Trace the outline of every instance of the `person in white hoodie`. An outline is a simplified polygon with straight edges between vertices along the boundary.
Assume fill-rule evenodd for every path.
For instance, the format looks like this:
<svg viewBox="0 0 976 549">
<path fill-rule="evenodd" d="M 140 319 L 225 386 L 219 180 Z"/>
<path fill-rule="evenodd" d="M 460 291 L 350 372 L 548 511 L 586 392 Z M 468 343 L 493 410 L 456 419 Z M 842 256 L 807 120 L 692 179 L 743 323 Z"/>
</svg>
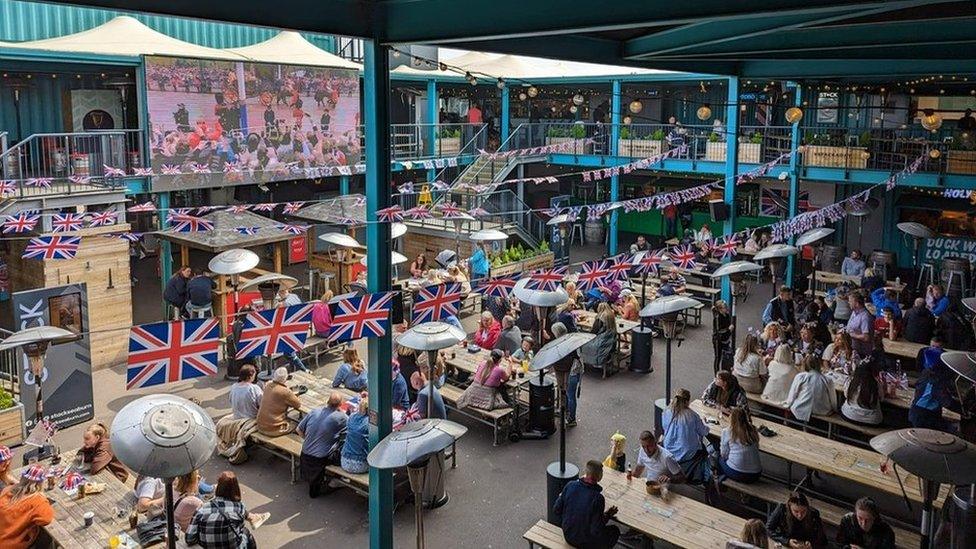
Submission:
<svg viewBox="0 0 976 549">
<path fill-rule="evenodd" d="M 751 393 L 762 393 L 764 384 L 768 374 L 766 365 L 762 357 L 759 342 L 755 335 L 749 333 L 735 354 L 732 371 L 744 391 Z"/>
<path fill-rule="evenodd" d="M 799 372 L 794 361 L 794 354 L 790 346 L 786 343 L 778 345 L 773 359 L 768 366 L 768 379 L 762 394 L 763 399 L 779 404 L 786 401 L 794 379 Z"/>
<path fill-rule="evenodd" d="M 801 364 L 802 372 L 795 377 L 792 384 L 785 404 L 789 407 L 796 419 L 807 423 L 812 415 L 829 415 L 835 412 L 837 408 L 837 397 L 833 382 L 822 374 L 820 360 L 811 355 L 802 358 Z"/>
</svg>

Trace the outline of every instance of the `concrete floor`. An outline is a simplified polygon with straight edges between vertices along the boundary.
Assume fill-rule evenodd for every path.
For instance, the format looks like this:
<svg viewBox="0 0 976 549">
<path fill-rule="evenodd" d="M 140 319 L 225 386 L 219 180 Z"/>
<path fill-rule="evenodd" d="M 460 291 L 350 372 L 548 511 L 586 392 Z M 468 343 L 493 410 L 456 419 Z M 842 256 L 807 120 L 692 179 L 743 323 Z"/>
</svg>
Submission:
<svg viewBox="0 0 976 549">
<path fill-rule="evenodd" d="M 526 546 L 520 535 L 545 514 L 545 467 L 557 457 L 558 437 L 539 441 L 505 442 L 493 448 L 490 428 L 453 414 L 451 419 L 467 425 L 470 430 L 458 445 L 458 468 L 447 472 L 446 484 L 451 497 L 449 504 L 425 515 L 428 545 L 437 548 L 464 547 L 514 548 Z M 271 519 L 255 533 L 259 546 L 297 548 L 340 547 L 366 547 L 368 543 L 367 500 L 344 489 L 310 501 L 304 483 L 290 485 L 287 463 L 254 450 L 250 462 L 234 468 L 217 456 L 205 466 L 204 477 L 214 480 L 221 470 L 233 468 L 243 483 L 245 503 L 251 511 L 272 513 Z M 664 396 L 663 347 L 658 339 L 652 359 L 653 373 L 644 375 L 624 371 L 605 380 L 590 372 L 584 377 L 578 415 L 580 424 L 567 433 L 567 457 L 575 463 L 604 458 L 609 448 L 609 436 L 618 430 L 628 436 L 628 454 L 636 455 L 638 432 L 653 428 L 653 401 Z M 674 387 L 685 387 L 697 396 L 712 377 L 712 354 L 710 340 L 710 313 L 703 314 L 703 326 L 687 329 L 685 342 L 673 352 Z M 125 391 L 123 367 L 94 373 L 96 419 L 110 425 L 114 414 L 129 401 L 152 391 Z M 226 382 L 218 378 L 166 386 L 173 394 L 198 400 L 215 418 L 229 412 Z M 410 547 L 414 542 L 414 520 L 411 506 L 401 506 L 393 519 L 397 547 Z M 769 288 L 768 284 L 754 290 L 755 297 L 740 306 L 740 327 L 756 325 Z M 55 435 L 62 448 L 78 447 L 83 426 L 76 426 Z M 573 261 L 600 255 L 596 249 L 584 249 Z M 149 312 L 154 309 L 151 298 L 139 298 L 139 307 Z M 322 373 L 331 375 L 338 364 L 322 365 Z M 897 508 L 898 500 L 882 500 L 884 508 Z M 464 318 L 464 325 L 473 329 L 474 317 Z M 685 492 L 701 498 L 697 492 Z"/>
</svg>

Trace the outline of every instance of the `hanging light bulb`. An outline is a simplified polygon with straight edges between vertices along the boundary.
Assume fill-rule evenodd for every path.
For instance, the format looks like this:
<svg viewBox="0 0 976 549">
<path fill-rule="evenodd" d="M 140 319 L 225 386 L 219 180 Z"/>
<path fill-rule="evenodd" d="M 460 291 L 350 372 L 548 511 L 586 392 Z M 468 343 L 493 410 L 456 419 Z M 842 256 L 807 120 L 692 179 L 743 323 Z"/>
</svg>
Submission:
<svg viewBox="0 0 976 549">
<path fill-rule="evenodd" d="M 574 105 L 578 106 L 583 104 L 585 100 L 583 96 L 583 95 L 576 93 L 573 97 L 572 101 L 573 101 Z"/>
<path fill-rule="evenodd" d="M 553 106 L 550 108 L 551 112 L 555 113 L 557 110 L 558 109 L 554 106 Z"/>
<path fill-rule="evenodd" d="M 942 123 L 942 117 L 932 109 L 923 109 L 923 116 L 921 119 L 921 124 L 926 130 L 935 131 L 941 127 Z"/>
<path fill-rule="evenodd" d="M 538 95 L 539 91 L 535 86 L 531 86 L 527 89 L 527 93 L 529 97 L 534 98 Z"/>
<path fill-rule="evenodd" d="M 443 63 L 440 63 L 439 67 L 440 71 L 445 72 L 449 69 L 448 68 L 447 64 Z"/>
<path fill-rule="evenodd" d="M 569 108 L 570 113 L 574 113 L 573 114 L 577 113 L 578 109 L 579 108 L 575 105 L 571 105 Z"/>
<path fill-rule="evenodd" d="M 518 99 L 521 101 L 525 101 L 527 98 L 527 94 L 523 92 L 520 92 L 518 95 Z"/>
<path fill-rule="evenodd" d="M 628 108 L 631 113 L 635 114 L 639 114 L 643 108 L 643 104 L 639 100 L 635 99 L 635 100 L 631 101 Z"/>
<path fill-rule="evenodd" d="M 785 115 L 786 121 L 791 124 L 796 124 L 802 119 L 803 115 L 803 111 L 798 107 L 794 106 L 786 110 Z"/>
<path fill-rule="evenodd" d="M 697 109 L 696 114 L 699 120 L 704 121 L 708 120 L 712 115 L 712 111 L 709 104 L 705 104 Z"/>
<path fill-rule="evenodd" d="M 929 157 L 933 159 L 937 159 L 941 157 L 941 151 L 938 149 L 934 148 L 929 151 Z"/>
<path fill-rule="evenodd" d="M 393 57 L 395 58 L 399 58 L 400 56 L 400 51 L 395 49 L 394 49 L 392 53 Z"/>
<path fill-rule="evenodd" d="M 466 72 L 465 77 L 466 80 L 469 84 L 473 86 L 477 84 L 477 78 L 473 76 L 470 72 Z"/>
<path fill-rule="evenodd" d="M 627 125 L 631 124 L 632 120 L 633 119 L 629 116 L 624 116 L 622 120 L 623 124 Z"/>
<path fill-rule="evenodd" d="M 504 89 L 506 85 L 506 84 L 503 78 L 499 77 L 497 80 L 496 85 L 499 89 Z"/>
</svg>

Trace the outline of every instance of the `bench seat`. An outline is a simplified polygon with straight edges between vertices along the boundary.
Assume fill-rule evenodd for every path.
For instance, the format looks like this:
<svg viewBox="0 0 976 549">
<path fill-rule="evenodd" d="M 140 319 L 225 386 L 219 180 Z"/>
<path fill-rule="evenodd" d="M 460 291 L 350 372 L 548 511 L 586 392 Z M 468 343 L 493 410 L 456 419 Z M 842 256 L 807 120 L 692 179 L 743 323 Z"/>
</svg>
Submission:
<svg viewBox="0 0 976 549">
<path fill-rule="evenodd" d="M 561 528 L 550 523 L 544 520 L 540 520 L 524 533 L 522 537 L 528 541 L 530 549 L 538 547 L 544 549 L 570 549 L 573 547 L 565 541 Z"/>
<path fill-rule="evenodd" d="M 467 407 L 462 409 L 457 406 L 457 402 L 461 397 L 463 390 L 453 385 L 445 384 L 440 389 L 441 396 L 447 407 L 465 416 L 490 426 L 493 428 L 493 442 L 496 447 L 499 443 L 499 436 L 502 425 L 513 415 L 514 411 L 512 408 L 499 408 L 492 410 L 484 410 L 472 407 Z"/>
</svg>

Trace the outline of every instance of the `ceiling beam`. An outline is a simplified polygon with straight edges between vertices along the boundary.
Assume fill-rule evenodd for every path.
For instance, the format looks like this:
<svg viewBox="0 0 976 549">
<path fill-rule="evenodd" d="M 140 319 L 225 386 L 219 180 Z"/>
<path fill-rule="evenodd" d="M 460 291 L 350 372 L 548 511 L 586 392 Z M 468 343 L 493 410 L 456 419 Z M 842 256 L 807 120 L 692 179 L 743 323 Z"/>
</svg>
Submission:
<svg viewBox="0 0 976 549">
<path fill-rule="evenodd" d="M 973 47 L 976 43 L 976 35 L 970 39 L 957 41 L 919 44 L 905 43 L 896 46 L 888 45 L 843 47 L 824 50 L 816 50 L 816 56 L 807 50 L 776 51 L 768 52 L 753 52 L 716 56 L 669 56 L 655 59 L 701 63 L 716 61 L 782 60 L 807 59 L 824 56 L 832 58 L 862 59 L 866 60 L 889 59 L 914 59 L 918 60 L 955 58 L 964 59 L 972 57 Z M 653 62 L 653 58 L 645 61 Z"/>
<path fill-rule="evenodd" d="M 775 60 L 758 60 L 741 62 L 740 77 L 779 79 L 803 79 L 838 78 L 855 79 L 859 77 L 887 77 L 893 80 L 909 76 L 929 76 L 933 74 L 950 75 L 967 75 L 976 74 L 976 60 L 941 59 L 937 60 L 927 60 L 923 63 L 913 60 L 870 60 L 837 58 L 839 59 L 796 60 L 786 63 Z"/>
</svg>

